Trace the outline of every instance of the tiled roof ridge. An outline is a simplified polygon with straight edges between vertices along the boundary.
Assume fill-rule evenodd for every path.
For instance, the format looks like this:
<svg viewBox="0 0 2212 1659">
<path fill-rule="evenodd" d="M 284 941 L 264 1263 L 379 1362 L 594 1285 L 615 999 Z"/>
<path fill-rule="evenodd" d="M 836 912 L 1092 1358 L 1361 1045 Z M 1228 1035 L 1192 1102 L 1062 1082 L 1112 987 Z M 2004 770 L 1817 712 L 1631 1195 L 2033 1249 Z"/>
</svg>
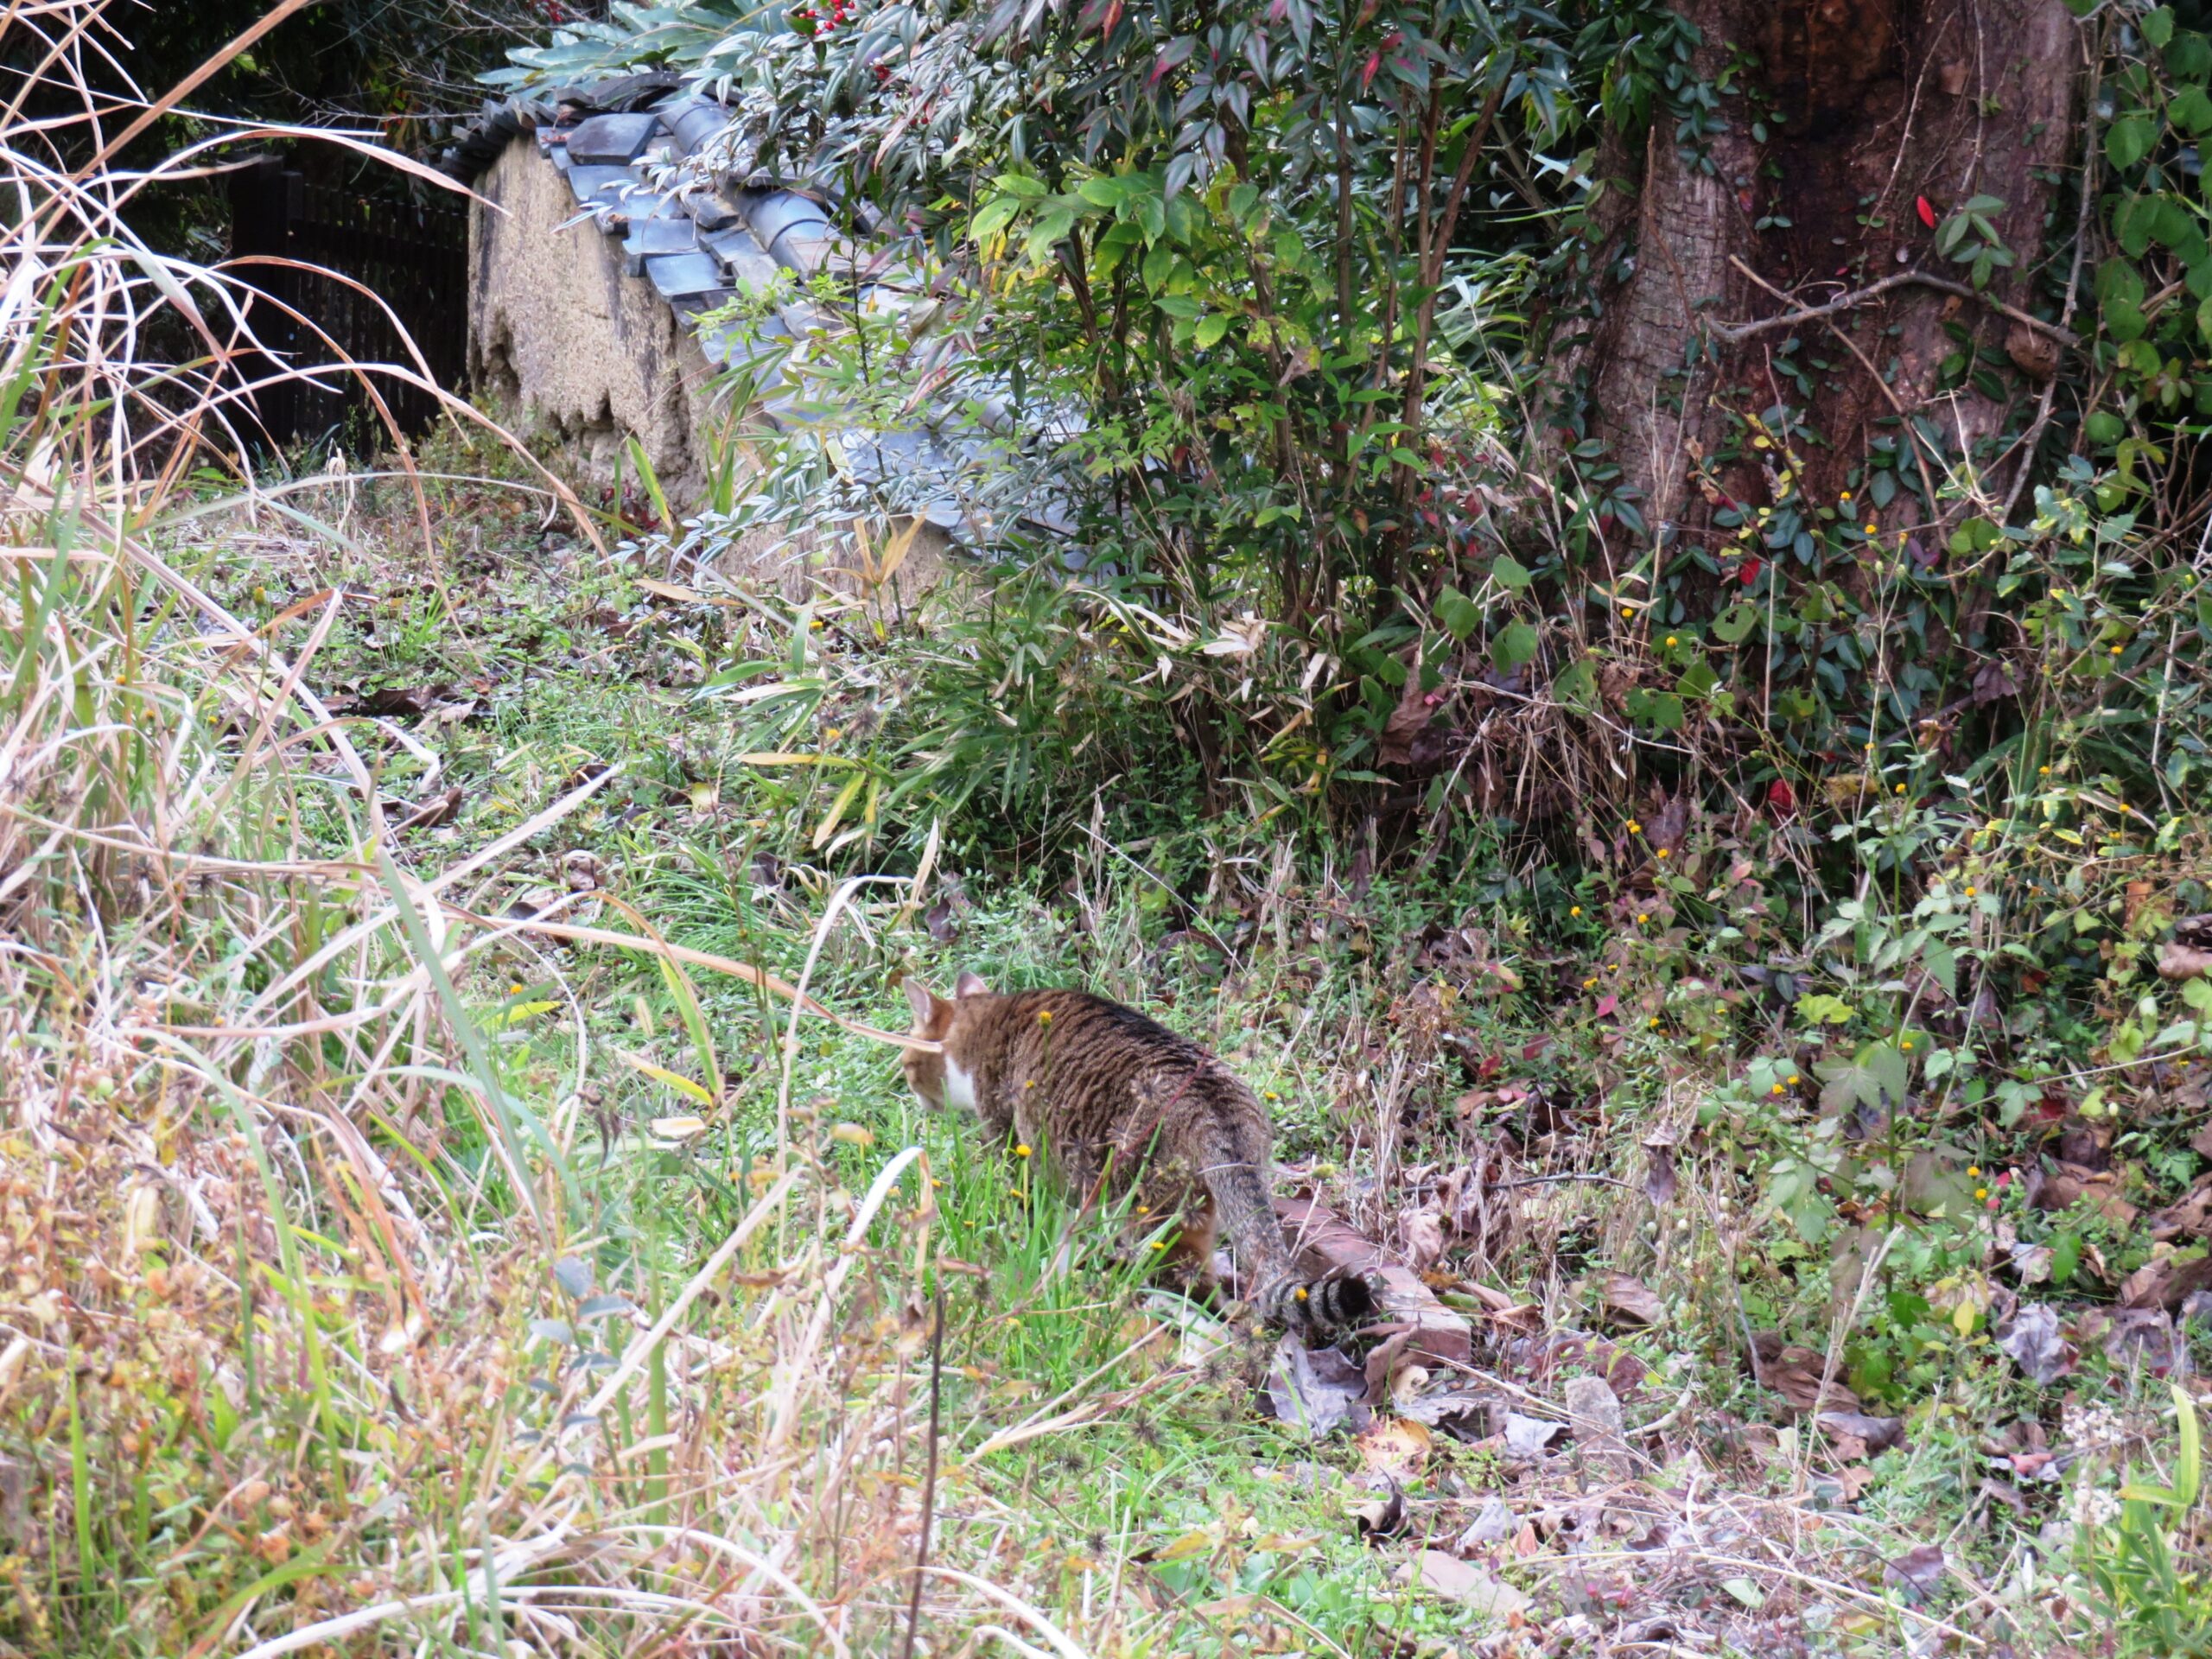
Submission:
<svg viewBox="0 0 2212 1659">
<path fill-rule="evenodd" d="M 473 184 L 512 143 L 526 136 L 564 176 L 579 207 L 607 234 L 621 236 L 627 274 L 646 280 L 682 322 L 696 330 L 704 355 L 719 368 L 739 358 L 763 365 L 785 355 L 824 321 L 804 296 L 810 281 L 839 260 L 861 257 L 832 220 L 833 209 L 821 192 L 722 174 L 706 188 L 667 186 L 664 160 L 700 156 L 738 118 L 731 107 L 683 88 L 677 76 L 655 72 L 531 96 L 491 99 L 438 162 L 447 175 Z M 948 486 L 912 510 L 962 540 L 981 541 L 985 532 L 950 480 L 993 444 L 1012 439 L 1001 410 L 984 416 L 995 437 L 944 438 L 920 430 L 847 436 L 840 446 L 855 477 L 865 484 L 944 475 Z M 855 276 L 860 304 L 900 303 L 915 272 L 871 210 L 856 203 L 853 215 L 871 239 L 865 269 L 843 268 Z M 698 321 L 745 291 L 767 292 L 782 270 L 793 273 L 798 291 L 783 290 L 774 320 L 702 328 Z M 780 427 L 820 420 L 824 411 L 805 410 L 789 394 L 766 399 L 761 412 Z M 1071 526 L 1056 508 L 1022 516 L 1062 532 Z"/>
</svg>

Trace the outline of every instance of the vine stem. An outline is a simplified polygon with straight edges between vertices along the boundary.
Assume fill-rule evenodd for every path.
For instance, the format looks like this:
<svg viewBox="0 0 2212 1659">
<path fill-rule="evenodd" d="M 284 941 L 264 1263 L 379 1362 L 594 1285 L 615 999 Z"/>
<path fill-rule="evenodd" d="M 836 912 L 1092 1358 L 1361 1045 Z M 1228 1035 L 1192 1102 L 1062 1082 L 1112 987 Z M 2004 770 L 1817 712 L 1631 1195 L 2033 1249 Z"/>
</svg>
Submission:
<svg viewBox="0 0 2212 1659">
<path fill-rule="evenodd" d="M 1821 304 L 1802 308 L 1772 317 L 1732 323 L 1712 320 L 1707 325 L 1712 334 L 1732 344 L 1770 330 L 1827 317 L 1865 303 L 1897 288 L 1922 286 L 1978 302 L 2017 322 L 2046 334 L 2069 347 L 2080 345 L 2080 337 L 2070 330 L 2044 320 L 1963 283 L 1915 269 L 1896 273 Z M 1757 277 L 1739 257 L 1731 256 L 1731 264 L 1745 275 Z"/>
</svg>

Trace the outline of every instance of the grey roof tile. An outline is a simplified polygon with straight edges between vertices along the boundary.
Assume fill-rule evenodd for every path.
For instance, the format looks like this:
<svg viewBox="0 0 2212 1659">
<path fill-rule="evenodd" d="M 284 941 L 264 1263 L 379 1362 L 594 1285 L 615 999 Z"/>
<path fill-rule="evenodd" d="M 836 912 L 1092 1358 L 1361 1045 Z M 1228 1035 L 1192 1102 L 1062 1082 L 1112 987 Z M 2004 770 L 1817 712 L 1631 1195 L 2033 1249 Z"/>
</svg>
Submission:
<svg viewBox="0 0 2212 1659">
<path fill-rule="evenodd" d="M 701 240 L 721 261 L 731 281 L 755 289 L 765 289 L 773 283 L 781 268 L 760 247 L 749 232 L 739 226 L 706 234 Z"/>
<path fill-rule="evenodd" d="M 569 149 L 576 164 L 626 166 L 642 155 L 659 128 L 659 118 L 650 111 L 631 113 L 595 115 L 580 123 L 569 136 Z"/>
<path fill-rule="evenodd" d="M 825 221 L 804 221 L 784 231 L 768 242 L 768 250 L 777 262 L 803 276 L 810 276 L 822 269 L 837 245 Z"/>
<path fill-rule="evenodd" d="M 732 112 L 721 105 L 692 98 L 661 109 L 660 118 L 685 154 L 696 154 L 729 124 Z"/>
<path fill-rule="evenodd" d="M 695 325 L 702 315 L 727 303 L 737 296 L 735 290 L 721 285 L 677 296 L 671 300 L 671 308 L 681 321 Z"/>
<path fill-rule="evenodd" d="M 579 163 L 569 168 L 566 176 L 573 194 L 580 203 L 588 206 L 602 200 L 611 205 L 620 201 L 623 193 L 636 181 L 627 168 L 607 165 L 586 165 Z"/>
<path fill-rule="evenodd" d="M 696 229 L 688 218 L 651 217 L 632 217 L 625 239 L 626 270 L 632 277 L 645 275 L 645 261 L 654 256 L 692 252 L 697 250 Z"/>
<path fill-rule="evenodd" d="M 781 189 L 747 189 L 741 194 L 738 205 L 755 238 L 767 249 L 786 232 L 805 226 L 807 234 L 827 238 L 834 234 L 828 213 L 819 203 L 796 192 Z"/>
</svg>

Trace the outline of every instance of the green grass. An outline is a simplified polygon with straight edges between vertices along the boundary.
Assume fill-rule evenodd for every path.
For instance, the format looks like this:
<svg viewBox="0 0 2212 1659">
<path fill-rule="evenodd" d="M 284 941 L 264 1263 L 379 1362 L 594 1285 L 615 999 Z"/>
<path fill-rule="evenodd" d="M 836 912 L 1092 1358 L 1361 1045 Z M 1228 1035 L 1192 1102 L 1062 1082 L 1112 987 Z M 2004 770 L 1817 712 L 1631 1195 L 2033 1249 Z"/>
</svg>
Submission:
<svg viewBox="0 0 2212 1659">
<path fill-rule="evenodd" d="M 443 892 L 486 918 L 588 871 L 595 924 L 759 965 L 864 1021 L 904 1024 L 897 974 L 1084 987 L 1142 1006 L 1219 1051 L 1271 1101 L 1284 1163 L 1385 1236 L 1441 1175 L 1499 1154 L 1560 1176 L 1440 1265 L 1463 1306 L 1475 1287 L 1545 1299 L 1548 1326 L 1603 1327 L 1599 1274 L 1640 1274 L 1669 1310 L 1661 1326 L 1609 1333 L 1655 1371 L 1631 1423 L 1691 1400 L 1650 1491 L 1723 1490 L 1800 1573 L 1846 1586 L 1827 1651 L 1887 1652 L 1919 1617 L 1894 1608 L 1866 1565 L 1959 1531 L 1986 1463 L 1974 1426 L 2042 1410 L 1980 1328 L 1910 1306 L 1981 1259 L 1960 1224 L 1929 1224 L 1892 1257 L 1913 1279 L 1862 1319 L 1850 1363 L 1891 1363 L 1916 1426 L 1822 1539 L 1798 1535 L 1802 1440 L 1736 1359 L 1744 1319 L 1819 1346 L 1832 1321 L 1829 1262 L 1761 1203 L 1772 1134 L 1695 998 L 1667 990 L 1684 947 L 1650 931 L 1532 930 L 1530 914 L 1592 896 L 1552 893 L 1485 842 L 1351 893 L 1305 855 L 1207 823 L 1125 843 L 1110 823 L 1046 868 L 942 855 L 931 893 L 880 886 L 820 932 L 839 866 L 811 851 L 823 798 L 811 781 L 741 761 L 762 734 L 696 694 L 715 664 L 763 649 L 752 610 L 658 596 L 620 562 L 537 545 L 536 520 L 486 486 L 437 486 L 444 546 L 410 552 L 388 494 L 361 504 L 351 550 L 270 550 L 242 536 L 181 551 L 249 626 L 331 587 L 357 591 L 310 664 L 327 697 L 443 688 L 399 713 L 345 725 L 388 811 L 459 785 L 460 812 L 361 861 L 362 809 L 313 738 L 243 767 L 221 677 L 170 632 L 128 672 L 83 683 L 157 721 L 156 741 L 103 786 L 200 827 L 198 849 L 238 866 L 86 927 L 74 868 L 54 865 L 10 987 L 34 1062 L 19 1093 L 79 1090 L 97 1152 L 80 1157 L 22 1124 L 0 1148 L 10 1169 L 67 1168 L 58 1226 L 21 1180 L 0 1201 L 0 1224 L 41 1242 L 27 1273 L 99 1316 L 55 1326 L 98 1346 L 97 1363 L 30 1348 L 0 1398 L 0 1443 L 54 1521 L 0 1556 L 17 1602 L 0 1633 L 24 1651 L 149 1654 L 235 1649 L 317 1628 L 341 1651 L 482 1651 L 543 1609 L 577 1621 L 582 1651 L 652 1654 L 676 1631 L 724 1629 L 733 1586 L 772 1562 L 764 1618 L 793 1651 L 893 1651 L 912 1582 L 933 1386 L 940 1428 L 930 1560 L 923 1640 L 936 1653 L 1003 1627 L 1035 1648 L 1116 1655 L 1464 1651 L 1479 1622 L 1407 1576 L 1419 1547 L 1454 1537 L 1493 1493 L 1526 1516 L 1579 1500 L 1569 1472 L 1514 1474 L 1498 1452 L 1439 1436 L 1410 1462 L 1339 1437 L 1313 1444 L 1254 1408 L 1268 1350 L 1241 1335 L 1186 1354 L 1113 1217 L 1081 1217 L 1036 1169 L 910 1096 L 889 1048 L 807 1021 L 784 1090 L 785 1005 L 738 980 L 632 951 L 512 936 L 434 973 L 426 888 L 607 766 L 620 773 L 543 831 Z M 118 1049 L 84 1012 L 89 984 L 150 986 L 147 1029 Z M 1637 1197 L 1655 1127 L 1684 1132 L 1713 1119 L 1679 1157 L 1684 1199 L 1662 1211 Z M 1661 1022 L 1562 1020 L 1573 976 L 1609 976 Z M 1536 1562 L 1503 1571 L 1559 1615 L 1568 1559 L 1548 1534 Z M 1371 1544 L 1353 1518 L 1388 1483 L 1403 1484 L 1408 1530 Z M 1970 1571 L 1996 1573 L 2033 1516 L 1954 1546 Z M 1700 1618 L 1752 1617 L 1720 1584 L 1741 1567 L 1713 1568 L 1683 1606 Z M 1419 954 L 1451 938 L 1519 975 L 1434 969 Z M 849 1239 L 856 1210 L 911 1147 L 871 1226 Z M 246 1017 L 331 1027 L 257 1044 Z M 1484 1349 L 1514 1388 L 1518 1382 L 1510 1325 Z M 689 1294 L 667 1340 L 646 1350 L 639 1331 Z M 874 864 L 911 876 L 920 849 L 891 843 Z M 318 620 L 312 607 L 272 635 L 295 652 Z M 118 613 L 87 589 L 55 601 L 91 617 Z M 149 1168 L 203 1196 L 211 1230 Z M 1802 1580 L 1774 1576 L 1760 1595 L 1803 1600 Z"/>
</svg>

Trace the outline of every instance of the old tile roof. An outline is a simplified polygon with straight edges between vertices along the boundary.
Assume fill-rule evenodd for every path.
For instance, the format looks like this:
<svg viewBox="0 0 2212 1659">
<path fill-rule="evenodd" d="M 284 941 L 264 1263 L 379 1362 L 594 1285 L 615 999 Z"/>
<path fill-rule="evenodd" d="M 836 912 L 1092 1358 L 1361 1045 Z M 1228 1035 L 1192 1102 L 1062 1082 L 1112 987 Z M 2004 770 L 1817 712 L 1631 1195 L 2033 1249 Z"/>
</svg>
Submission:
<svg viewBox="0 0 2212 1659">
<path fill-rule="evenodd" d="M 698 335 L 703 353 L 718 368 L 738 359 L 758 370 L 788 360 L 812 330 L 834 326 L 805 296 L 811 280 L 827 269 L 855 279 L 861 307 L 907 309 L 922 302 L 898 239 L 875 235 L 862 247 L 849 245 L 820 195 L 773 182 L 681 180 L 670 163 L 701 156 L 733 125 L 735 111 L 708 98 L 681 91 L 666 74 L 640 74 L 538 96 L 490 100 L 439 160 L 442 171 L 467 183 L 482 175 L 511 143 L 527 137 L 550 165 L 560 168 L 580 208 L 606 235 L 620 237 L 626 272 L 645 280 Z M 973 475 L 1010 457 L 1020 442 L 1000 399 L 984 398 L 981 427 L 962 409 L 925 410 L 908 429 L 839 429 L 839 450 L 849 476 L 867 486 L 897 485 L 906 505 L 950 534 L 970 543 L 986 540 L 987 518 L 973 505 Z M 812 404 L 787 379 L 760 403 L 762 416 L 781 427 L 836 422 L 838 410 Z M 798 279 L 781 290 L 774 315 L 738 323 L 702 324 L 699 320 L 741 294 L 769 292 L 779 270 Z M 1034 528 L 1066 534 L 1073 521 L 1057 503 L 1028 500 L 1016 516 Z M 1058 422 L 1038 439 L 1064 441 L 1071 429 Z M 865 208 L 855 215 L 872 232 L 882 230 Z"/>
</svg>

